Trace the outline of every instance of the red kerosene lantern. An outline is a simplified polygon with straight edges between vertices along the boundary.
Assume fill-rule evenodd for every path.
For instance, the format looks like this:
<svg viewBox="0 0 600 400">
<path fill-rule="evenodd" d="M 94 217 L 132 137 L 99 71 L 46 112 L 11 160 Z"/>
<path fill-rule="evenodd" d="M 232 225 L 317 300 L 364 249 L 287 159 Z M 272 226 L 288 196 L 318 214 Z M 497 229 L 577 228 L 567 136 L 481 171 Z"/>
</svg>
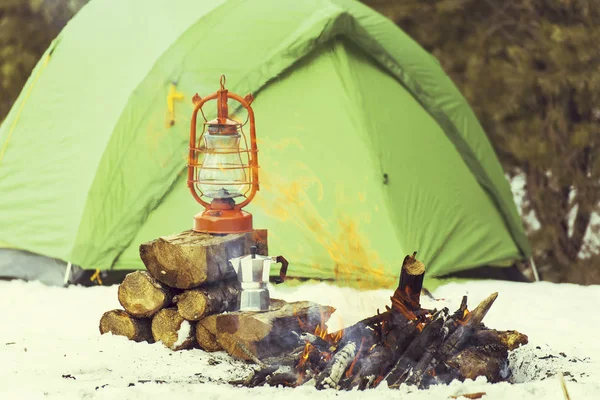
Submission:
<svg viewBox="0 0 600 400">
<path fill-rule="evenodd" d="M 225 77 L 221 76 L 220 89 L 206 97 L 194 96 L 194 109 L 191 122 L 188 163 L 188 186 L 195 200 L 205 207 L 205 211 L 194 216 L 193 231 L 219 234 L 249 232 L 253 230 L 252 215 L 241 209 L 251 202 L 259 188 L 257 150 L 254 113 L 250 105 L 253 100 L 251 93 L 243 98 L 225 89 Z M 249 144 L 243 129 L 244 124 L 229 119 L 228 110 L 228 99 L 235 100 L 247 110 L 248 116 L 250 140 Z M 202 107 L 210 100 L 217 100 L 217 118 L 207 122 Z M 201 110 L 204 121 L 202 134 L 197 139 L 197 114 Z M 203 155 L 200 164 L 198 158 Z"/>
</svg>

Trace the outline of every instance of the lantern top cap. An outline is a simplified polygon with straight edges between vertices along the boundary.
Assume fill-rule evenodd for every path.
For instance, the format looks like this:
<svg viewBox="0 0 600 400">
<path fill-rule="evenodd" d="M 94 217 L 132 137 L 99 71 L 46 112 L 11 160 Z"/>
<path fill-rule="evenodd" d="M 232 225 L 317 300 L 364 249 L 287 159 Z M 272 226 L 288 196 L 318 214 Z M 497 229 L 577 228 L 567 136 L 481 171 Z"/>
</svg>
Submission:
<svg viewBox="0 0 600 400">
<path fill-rule="evenodd" d="M 234 135 L 239 134 L 238 128 L 242 125 L 238 122 L 227 118 L 224 123 L 219 122 L 218 118 L 205 122 L 208 128 L 208 133 L 214 135 Z"/>
<path fill-rule="evenodd" d="M 205 125 L 219 125 L 228 126 L 230 125 L 238 127 L 242 125 L 240 122 L 233 120 L 229 118 L 226 118 L 225 122 L 223 123 L 219 121 L 219 118 L 216 118 L 209 121 L 206 121 Z"/>
</svg>

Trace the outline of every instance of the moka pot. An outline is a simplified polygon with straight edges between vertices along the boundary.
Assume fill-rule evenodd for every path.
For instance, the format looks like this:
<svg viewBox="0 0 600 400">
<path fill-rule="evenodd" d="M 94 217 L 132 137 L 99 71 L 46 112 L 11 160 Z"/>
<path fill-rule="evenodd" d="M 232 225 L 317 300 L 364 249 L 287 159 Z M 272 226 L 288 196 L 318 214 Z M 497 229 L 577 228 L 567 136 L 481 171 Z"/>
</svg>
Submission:
<svg viewBox="0 0 600 400">
<path fill-rule="evenodd" d="M 270 296 L 267 285 L 269 280 L 271 265 L 277 263 L 282 263 L 279 276 L 274 282 L 278 284 L 283 282 L 287 273 L 288 261 L 282 256 L 266 256 L 258 255 L 256 246 L 251 246 L 251 255 L 233 258 L 229 260 L 237 274 L 238 279 L 241 285 L 241 291 L 238 300 L 239 311 L 265 311 L 269 310 Z"/>
</svg>

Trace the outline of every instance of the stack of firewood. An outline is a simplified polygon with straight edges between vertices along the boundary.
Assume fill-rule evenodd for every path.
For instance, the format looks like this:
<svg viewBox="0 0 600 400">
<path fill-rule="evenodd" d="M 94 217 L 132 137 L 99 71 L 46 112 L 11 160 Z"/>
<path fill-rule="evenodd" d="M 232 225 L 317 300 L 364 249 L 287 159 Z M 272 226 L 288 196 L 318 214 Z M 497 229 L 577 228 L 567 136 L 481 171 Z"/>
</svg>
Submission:
<svg viewBox="0 0 600 400">
<path fill-rule="evenodd" d="M 297 344 L 297 332 L 312 331 L 333 313 L 334 309 L 306 301 L 290 303 L 272 298 L 269 312 L 237 312 L 240 285 L 229 259 L 249 254 L 251 246 L 256 246 L 258 254 L 267 255 L 267 239 L 265 230 L 257 230 L 249 233 L 222 235 L 211 235 L 187 231 L 176 235 L 160 238 L 140 245 L 140 256 L 146 267 L 146 271 L 138 271 L 128 274 L 118 288 L 118 299 L 123 308 L 105 312 L 100 321 L 100 332 L 124 336 L 134 341 L 161 342 L 173 351 L 198 347 L 207 351 L 225 350 L 238 359 L 256 360 L 271 354 L 293 349 Z"/>
</svg>

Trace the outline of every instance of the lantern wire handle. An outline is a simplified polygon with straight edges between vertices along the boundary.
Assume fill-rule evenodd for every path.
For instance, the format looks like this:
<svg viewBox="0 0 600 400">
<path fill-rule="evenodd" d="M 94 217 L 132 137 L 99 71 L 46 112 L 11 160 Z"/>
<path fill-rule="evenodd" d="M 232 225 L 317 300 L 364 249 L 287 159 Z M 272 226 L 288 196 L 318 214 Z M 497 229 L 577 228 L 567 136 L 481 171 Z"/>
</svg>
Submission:
<svg viewBox="0 0 600 400">
<path fill-rule="evenodd" d="M 223 75 L 225 74 L 221 75 L 220 82 L 220 89 L 223 90 L 225 89 L 226 79 L 225 75 Z"/>
<path fill-rule="evenodd" d="M 250 172 L 250 153 L 246 152 L 246 163 L 243 168 L 245 182 L 246 181 L 248 180 L 248 175 Z M 243 129 L 243 125 L 240 125 L 240 131 L 244 140 L 246 150 L 247 149 L 249 149 L 246 135 Z M 251 189 L 251 185 L 247 185 L 249 186 L 243 194 L 245 198 L 247 194 Z"/>
<path fill-rule="evenodd" d="M 207 119 L 202 108 L 200 108 L 200 111 L 202 115 L 205 122 L 205 123 L 209 121 Z"/>
</svg>

